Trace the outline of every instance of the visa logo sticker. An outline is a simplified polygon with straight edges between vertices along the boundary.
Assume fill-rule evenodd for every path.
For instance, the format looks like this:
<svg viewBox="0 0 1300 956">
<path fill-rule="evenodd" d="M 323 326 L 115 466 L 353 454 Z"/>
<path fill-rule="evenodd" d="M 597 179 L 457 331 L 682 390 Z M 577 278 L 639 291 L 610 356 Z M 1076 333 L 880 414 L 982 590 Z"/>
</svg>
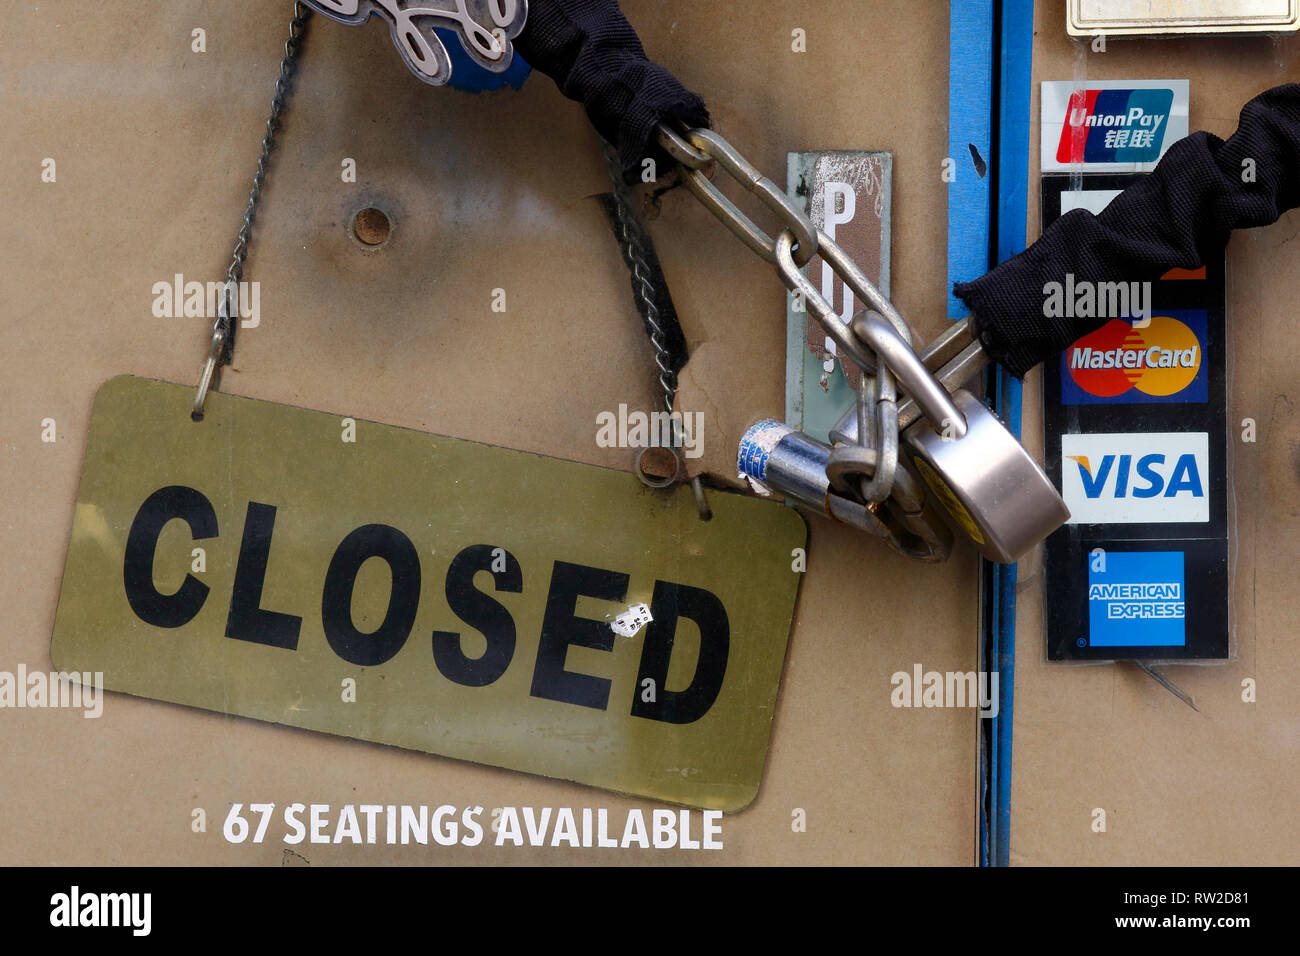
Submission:
<svg viewBox="0 0 1300 956">
<path fill-rule="evenodd" d="M 1116 319 L 1072 344 L 1061 355 L 1061 402 L 1066 405 L 1097 404 L 1136 404 L 1208 401 L 1208 366 L 1206 361 L 1207 313 L 1203 310 L 1168 310 L 1163 314 L 1153 315 L 1145 327 L 1136 327 L 1128 320 Z"/>
<path fill-rule="evenodd" d="M 1209 475 L 1208 432 L 1172 433 L 1070 434 L 1062 435 L 1062 495 L 1071 513 L 1069 524 L 1200 523 L 1209 521 L 1208 481 Z"/>
<path fill-rule="evenodd" d="M 1173 142 L 1188 135 L 1188 83 L 1184 80 L 1151 81 L 1096 81 L 1082 88 L 1072 81 L 1042 83 L 1041 161 L 1043 171 L 1078 171 L 1082 165 L 1089 171 L 1150 171 Z"/>
<path fill-rule="evenodd" d="M 1181 551 L 1157 552 L 1107 552 L 1095 558 L 1089 555 L 1089 643 L 1093 646 L 1182 646 L 1186 643 L 1184 555 Z"/>
</svg>

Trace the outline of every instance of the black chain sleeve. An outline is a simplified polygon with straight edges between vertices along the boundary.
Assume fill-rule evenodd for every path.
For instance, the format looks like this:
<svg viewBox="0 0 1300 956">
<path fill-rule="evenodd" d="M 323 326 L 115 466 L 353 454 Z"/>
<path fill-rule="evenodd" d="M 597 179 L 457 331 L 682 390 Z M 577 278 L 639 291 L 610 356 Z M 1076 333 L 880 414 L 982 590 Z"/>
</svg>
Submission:
<svg viewBox="0 0 1300 956">
<path fill-rule="evenodd" d="M 625 181 L 632 183 L 639 179 L 641 163 L 647 157 L 655 159 L 660 170 L 670 169 L 674 163 L 658 145 L 654 131 L 661 121 L 677 121 L 691 127 L 709 126 L 709 115 L 701 98 L 687 89 L 667 70 L 648 59 L 637 35 L 614 0 L 532 0 L 526 25 L 514 44 L 522 57 L 534 68 L 551 77 L 565 96 L 584 104 L 588 117 L 599 134 L 618 149 Z"/>
<path fill-rule="evenodd" d="M 954 291 L 973 311 L 974 330 L 993 359 L 1018 376 L 1067 347 L 1072 341 L 1105 324 L 1107 320 L 1044 317 L 1044 286 L 1050 282 L 1064 282 L 1066 273 L 1090 282 L 1155 280 L 1174 267 L 1194 269 L 1221 254 L 1233 229 L 1265 226 L 1300 204 L 1300 84 L 1289 84 L 1271 89 L 1249 101 L 1241 111 L 1238 130 L 1226 141 L 1200 131 L 1173 145 L 1152 173 L 1122 192 L 1098 215 L 1076 209 L 1056 221 L 1027 249 L 973 282 L 955 284 Z"/>
</svg>

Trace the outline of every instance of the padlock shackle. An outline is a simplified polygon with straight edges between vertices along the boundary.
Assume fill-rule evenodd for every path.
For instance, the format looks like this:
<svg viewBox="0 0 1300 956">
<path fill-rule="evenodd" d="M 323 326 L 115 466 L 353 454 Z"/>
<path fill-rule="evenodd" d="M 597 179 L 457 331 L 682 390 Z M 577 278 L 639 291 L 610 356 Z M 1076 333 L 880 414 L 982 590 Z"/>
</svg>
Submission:
<svg viewBox="0 0 1300 956">
<path fill-rule="evenodd" d="M 854 334 L 874 352 L 882 364 L 890 370 L 935 430 L 946 437 L 959 439 L 965 436 L 967 429 L 966 420 L 946 390 L 925 367 L 921 360 L 890 322 L 878 313 L 870 310 L 864 310 L 855 315 L 850 324 Z"/>
<path fill-rule="evenodd" d="M 953 350 L 959 343 L 955 336 L 937 339 L 919 354 L 923 362 L 945 389 L 951 392 L 967 383 L 988 365 L 989 357 L 978 342 L 971 342 L 968 337 L 964 348 L 954 354 Z M 860 443 L 857 407 L 847 410 L 829 433 L 832 443 Z M 904 432 L 923 416 L 912 398 L 905 398 L 898 405 L 898 428 Z"/>
</svg>

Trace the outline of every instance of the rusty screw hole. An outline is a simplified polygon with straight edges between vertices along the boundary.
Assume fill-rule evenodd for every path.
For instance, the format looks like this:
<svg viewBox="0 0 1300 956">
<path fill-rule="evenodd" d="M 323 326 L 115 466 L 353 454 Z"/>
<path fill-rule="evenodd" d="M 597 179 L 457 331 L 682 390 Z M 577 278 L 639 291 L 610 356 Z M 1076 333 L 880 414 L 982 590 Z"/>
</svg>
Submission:
<svg viewBox="0 0 1300 956">
<path fill-rule="evenodd" d="M 388 240 L 391 232 L 391 223 L 387 215 L 380 209 L 373 207 L 368 207 L 357 212 L 353 219 L 352 227 L 355 238 L 364 245 L 373 247 L 381 245 Z"/>
</svg>

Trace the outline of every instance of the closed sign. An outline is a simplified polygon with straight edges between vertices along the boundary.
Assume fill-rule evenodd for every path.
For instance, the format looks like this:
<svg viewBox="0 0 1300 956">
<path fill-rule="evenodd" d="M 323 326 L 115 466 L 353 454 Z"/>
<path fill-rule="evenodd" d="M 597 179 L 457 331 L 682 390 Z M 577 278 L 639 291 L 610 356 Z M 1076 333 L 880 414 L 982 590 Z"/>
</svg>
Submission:
<svg viewBox="0 0 1300 956">
<path fill-rule="evenodd" d="M 689 489 L 653 492 L 626 473 L 255 400 L 211 393 L 202 423 L 188 418 L 193 388 L 125 376 L 108 381 L 97 396 L 53 637 L 52 657 L 59 670 L 102 672 L 108 689 L 596 785 L 666 801 L 726 810 L 745 807 L 758 791 L 799 581 L 791 554 L 806 545 L 806 526 L 791 508 L 730 494 L 712 494 L 713 520 L 699 519 Z"/>
</svg>

